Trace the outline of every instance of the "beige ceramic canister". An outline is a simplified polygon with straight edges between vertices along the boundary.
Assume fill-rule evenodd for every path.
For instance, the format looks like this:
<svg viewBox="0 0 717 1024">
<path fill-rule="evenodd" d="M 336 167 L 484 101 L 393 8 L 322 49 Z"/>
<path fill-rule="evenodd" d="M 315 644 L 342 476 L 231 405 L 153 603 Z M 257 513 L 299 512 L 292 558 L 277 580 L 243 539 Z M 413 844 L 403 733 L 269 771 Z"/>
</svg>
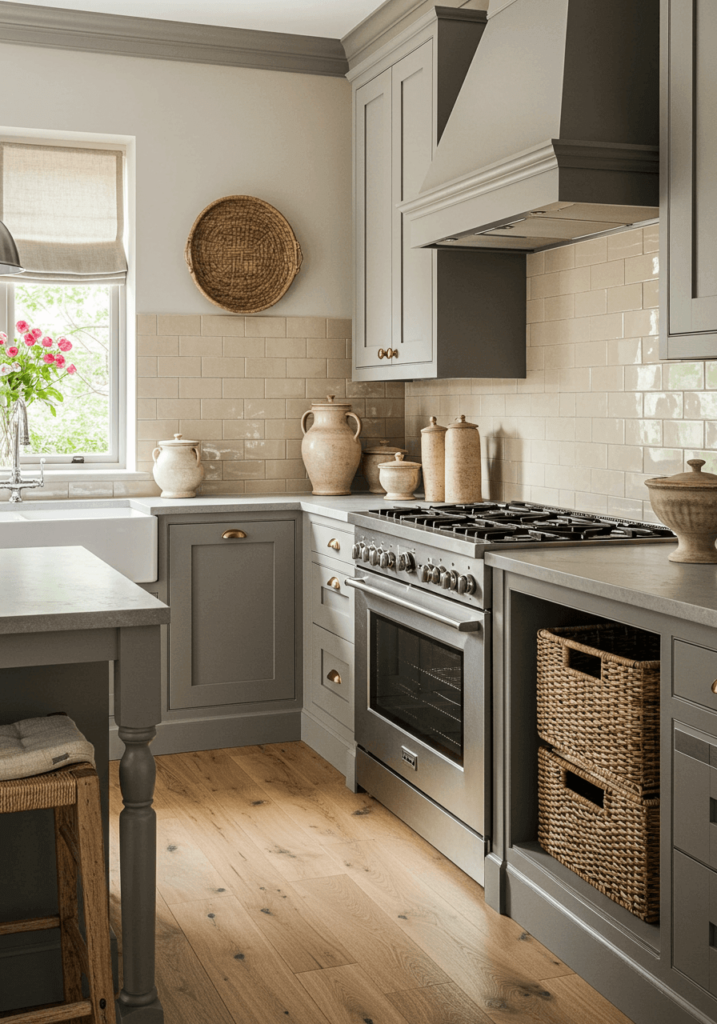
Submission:
<svg viewBox="0 0 717 1024">
<path fill-rule="evenodd" d="M 378 440 L 378 444 L 364 449 L 362 460 L 362 467 L 363 475 L 369 485 L 369 493 L 384 494 L 385 490 L 380 481 L 378 465 L 391 460 L 399 452 L 406 454 L 408 450 L 388 445 L 387 439 Z"/>
<path fill-rule="evenodd" d="M 312 484 L 312 493 L 316 495 L 347 495 L 351 493 L 350 486 L 359 464 L 362 452 L 359 437 L 362 426 L 360 418 L 352 412 L 350 403 L 335 401 L 335 396 L 329 394 L 325 402 L 313 402 L 310 410 L 306 411 L 301 418 L 301 428 L 304 435 L 301 446 L 301 454 Z M 358 426 L 355 433 L 348 424 L 348 418 L 353 418 Z M 315 419 L 310 429 L 306 429 L 306 421 L 311 414 Z"/>
<path fill-rule="evenodd" d="M 687 461 L 691 471 L 668 477 L 651 478 L 645 481 L 649 491 L 651 505 L 657 518 L 675 533 L 679 542 L 677 548 L 668 555 L 669 560 L 676 562 L 706 564 L 717 563 L 717 475 L 701 471 L 705 460 L 693 459 Z"/>
<path fill-rule="evenodd" d="M 424 495 L 427 502 L 445 502 L 445 468 L 446 438 L 447 428 L 437 424 L 437 417 L 431 416 L 429 425 L 421 430 L 421 461 L 423 472 Z"/>
<path fill-rule="evenodd" d="M 445 502 L 453 504 L 462 504 L 482 501 L 481 480 L 481 445 L 479 431 L 477 425 L 467 422 L 463 414 L 457 421 L 449 425 L 446 435 L 445 474 Z"/>
<path fill-rule="evenodd" d="M 379 473 L 382 486 L 387 492 L 384 496 L 384 500 L 397 501 L 412 500 L 418 484 L 421 467 L 421 463 L 408 462 L 404 461 L 404 455 L 400 451 L 396 453 L 393 461 L 386 462 L 379 464 Z"/>
<path fill-rule="evenodd" d="M 162 488 L 161 497 L 186 498 L 195 497 L 196 489 L 204 478 L 204 469 L 200 461 L 199 441 L 186 439 L 180 434 L 175 434 L 173 440 L 160 441 L 152 454 L 154 463 L 153 474 L 156 482 Z"/>
</svg>

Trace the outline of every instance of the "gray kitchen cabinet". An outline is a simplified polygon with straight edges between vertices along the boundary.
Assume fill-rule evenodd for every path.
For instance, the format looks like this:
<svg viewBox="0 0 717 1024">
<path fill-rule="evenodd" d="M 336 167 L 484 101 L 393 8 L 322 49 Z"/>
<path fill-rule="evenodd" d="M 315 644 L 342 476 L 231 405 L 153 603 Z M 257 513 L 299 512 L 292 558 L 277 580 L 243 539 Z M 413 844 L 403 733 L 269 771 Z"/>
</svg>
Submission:
<svg viewBox="0 0 717 1024">
<path fill-rule="evenodd" d="M 354 92 L 355 269 L 354 370 L 355 380 L 374 380 L 477 376 L 525 377 L 525 257 L 522 253 L 421 249 L 411 248 L 405 217 L 398 205 L 418 196 L 437 145 L 485 26 L 485 11 L 436 8 L 351 71 Z"/>
<path fill-rule="evenodd" d="M 168 698 L 170 710 L 256 703 L 293 698 L 295 694 L 294 649 L 294 521 L 246 522 L 227 521 L 169 526 L 169 600 L 172 616 L 169 632 Z"/>
<path fill-rule="evenodd" d="M 661 192 L 660 219 L 661 357 L 668 359 L 708 358 L 717 356 L 717 188 L 714 169 L 717 164 L 717 122 L 713 114 L 717 106 L 717 67 L 714 56 L 717 45 L 717 4 L 712 0 L 662 0 L 661 49 Z"/>
</svg>

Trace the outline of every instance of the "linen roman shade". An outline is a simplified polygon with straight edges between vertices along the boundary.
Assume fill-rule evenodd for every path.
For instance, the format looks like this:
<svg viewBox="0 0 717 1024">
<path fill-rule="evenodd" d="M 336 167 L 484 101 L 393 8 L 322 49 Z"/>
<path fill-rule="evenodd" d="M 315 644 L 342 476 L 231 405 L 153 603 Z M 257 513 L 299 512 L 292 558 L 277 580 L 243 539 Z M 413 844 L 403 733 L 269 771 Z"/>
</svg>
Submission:
<svg viewBox="0 0 717 1024">
<path fill-rule="evenodd" d="M 126 279 L 127 263 L 123 242 L 123 153 L 119 151 L 0 142 L 0 217 L 14 237 L 25 272 L 23 279 L 56 281 L 72 283 L 120 283 Z"/>
</svg>

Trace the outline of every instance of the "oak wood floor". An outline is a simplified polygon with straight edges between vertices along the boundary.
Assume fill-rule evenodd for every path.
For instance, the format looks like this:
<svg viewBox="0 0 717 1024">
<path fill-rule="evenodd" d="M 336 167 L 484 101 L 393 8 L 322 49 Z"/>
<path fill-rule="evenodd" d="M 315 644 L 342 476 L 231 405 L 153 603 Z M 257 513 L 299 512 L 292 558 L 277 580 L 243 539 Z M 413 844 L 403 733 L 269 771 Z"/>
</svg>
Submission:
<svg viewBox="0 0 717 1024">
<path fill-rule="evenodd" d="M 168 1024 L 455 1024 L 630 1024 L 629 1020 L 517 924 L 486 907 L 481 888 L 374 799 L 347 791 L 342 775 L 303 743 L 294 742 L 157 757 L 156 811 L 158 816 L 157 983 Z M 112 838 L 116 845 L 120 803 L 115 762 L 112 789 Z M 118 876 L 112 871 L 113 925 L 119 935 Z"/>
</svg>

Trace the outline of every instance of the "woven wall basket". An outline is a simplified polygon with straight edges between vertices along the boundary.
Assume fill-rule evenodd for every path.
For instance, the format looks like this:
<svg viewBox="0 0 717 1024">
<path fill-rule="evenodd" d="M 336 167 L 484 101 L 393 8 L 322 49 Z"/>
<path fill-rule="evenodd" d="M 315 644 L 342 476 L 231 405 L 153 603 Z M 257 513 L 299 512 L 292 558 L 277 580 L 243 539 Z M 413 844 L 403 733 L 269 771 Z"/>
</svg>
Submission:
<svg viewBox="0 0 717 1024">
<path fill-rule="evenodd" d="M 302 261 L 301 249 L 290 225 L 280 212 L 268 203 L 255 197 L 238 195 L 221 198 L 205 208 L 194 222 L 185 249 L 185 258 L 196 285 L 209 301 L 223 309 L 239 314 L 257 313 L 272 306 L 285 294 L 299 271 Z"/>
</svg>

